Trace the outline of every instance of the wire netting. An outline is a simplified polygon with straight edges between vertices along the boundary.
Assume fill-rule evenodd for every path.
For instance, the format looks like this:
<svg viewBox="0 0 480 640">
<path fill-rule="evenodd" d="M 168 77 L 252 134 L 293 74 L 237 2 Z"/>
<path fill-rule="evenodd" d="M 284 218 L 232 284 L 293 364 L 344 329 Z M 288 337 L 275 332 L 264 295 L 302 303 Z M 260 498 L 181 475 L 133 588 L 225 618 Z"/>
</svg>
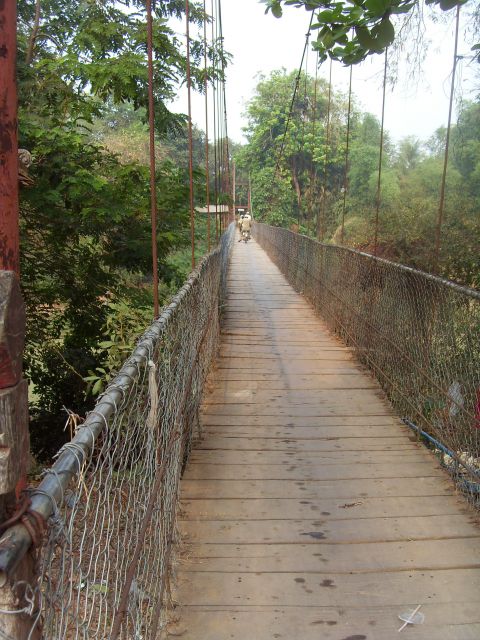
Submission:
<svg viewBox="0 0 480 640">
<path fill-rule="evenodd" d="M 32 491 L 32 509 L 49 517 L 46 537 L 38 557 L 38 582 L 28 600 L 36 609 L 37 627 L 42 629 L 41 637 L 53 640 L 122 638 L 126 640 L 155 639 L 161 625 L 162 598 L 168 576 L 169 556 L 174 529 L 179 479 L 198 425 L 198 415 L 205 379 L 218 345 L 220 306 L 225 293 L 227 264 L 234 231 L 232 224 L 218 247 L 204 259 L 169 305 L 145 333 L 131 356 L 78 430 L 73 440 L 60 451 L 58 459 L 38 488 Z M 32 637 L 38 637 L 36 629 L 32 628 Z"/>
<path fill-rule="evenodd" d="M 480 293 L 420 271 L 344 247 L 324 244 L 287 230 L 256 223 L 252 234 L 298 292 L 302 292 L 334 332 L 352 347 L 358 359 L 371 369 L 385 391 L 399 415 L 414 429 L 421 431 L 462 488 L 478 506 L 480 501 Z"/>
</svg>

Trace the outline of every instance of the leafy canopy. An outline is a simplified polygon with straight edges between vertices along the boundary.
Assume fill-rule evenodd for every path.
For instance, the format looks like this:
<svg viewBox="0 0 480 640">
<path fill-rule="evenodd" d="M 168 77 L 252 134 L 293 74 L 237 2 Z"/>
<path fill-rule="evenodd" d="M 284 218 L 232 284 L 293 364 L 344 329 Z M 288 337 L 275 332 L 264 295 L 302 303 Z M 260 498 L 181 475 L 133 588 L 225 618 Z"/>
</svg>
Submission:
<svg viewBox="0 0 480 640">
<path fill-rule="evenodd" d="M 419 4 L 420 0 L 348 0 L 333 2 L 326 0 L 260 0 L 267 5 L 266 13 L 270 11 L 279 19 L 283 13 L 282 5 L 291 5 L 315 12 L 312 29 L 318 31 L 317 39 L 312 46 L 318 51 L 320 61 L 324 61 L 329 56 L 348 65 L 359 63 L 369 55 L 383 52 L 393 43 L 395 36 L 395 28 L 392 20 L 392 16 L 411 13 Z M 426 5 L 438 5 L 442 11 L 447 11 L 459 5 L 465 4 L 467 0 L 426 0 Z"/>
</svg>

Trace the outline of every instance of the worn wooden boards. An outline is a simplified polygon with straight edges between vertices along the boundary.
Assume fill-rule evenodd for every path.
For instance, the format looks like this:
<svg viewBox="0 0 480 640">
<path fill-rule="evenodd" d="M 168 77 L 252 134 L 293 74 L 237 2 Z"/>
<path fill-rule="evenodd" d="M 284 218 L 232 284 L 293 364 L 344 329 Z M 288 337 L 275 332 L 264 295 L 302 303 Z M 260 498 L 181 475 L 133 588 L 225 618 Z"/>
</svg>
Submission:
<svg viewBox="0 0 480 640">
<path fill-rule="evenodd" d="M 178 580 L 179 623 L 169 630 L 188 640 L 269 639 L 389 640 L 398 637 L 399 614 L 422 603 L 425 624 L 404 630 L 405 636 L 422 640 L 478 640 L 480 636 L 480 530 L 476 518 L 436 461 L 398 420 L 369 373 L 355 362 L 348 349 L 331 336 L 304 300 L 289 285 L 256 243 L 235 245 L 229 280 L 229 298 L 224 320 L 221 349 L 203 407 L 202 422 L 203 438 L 193 451 L 182 483 L 180 527 L 185 542 L 179 551 Z"/>
</svg>

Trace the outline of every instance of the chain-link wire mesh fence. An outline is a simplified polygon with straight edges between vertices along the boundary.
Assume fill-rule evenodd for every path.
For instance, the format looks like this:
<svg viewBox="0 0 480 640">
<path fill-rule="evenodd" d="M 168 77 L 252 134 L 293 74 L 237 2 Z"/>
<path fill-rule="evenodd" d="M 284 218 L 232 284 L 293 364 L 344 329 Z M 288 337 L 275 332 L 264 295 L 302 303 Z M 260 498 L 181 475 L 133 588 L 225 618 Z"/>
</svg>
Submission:
<svg viewBox="0 0 480 640">
<path fill-rule="evenodd" d="M 302 292 L 334 332 L 353 348 L 359 360 L 371 369 L 385 391 L 399 415 L 413 428 L 422 431 L 461 486 L 479 506 L 480 498 L 480 293 L 434 276 L 344 247 L 323 244 L 288 230 L 256 223 L 253 230 L 253 235 L 298 292 Z"/>
<path fill-rule="evenodd" d="M 31 491 L 30 521 L 39 513 L 47 526 L 38 552 L 38 582 L 34 585 L 19 583 L 14 587 L 25 605 L 19 615 L 29 614 L 33 619 L 31 636 L 53 640 L 122 638 L 126 640 L 155 639 L 159 630 L 163 595 L 168 576 L 169 556 L 174 528 L 179 479 L 196 429 L 204 382 L 218 343 L 220 302 L 225 295 L 227 266 L 234 233 L 233 223 L 215 250 L 204 259 L 169 305 L 141 338 L 135 350 L 80 427 L 72 441 L 63 447 L 54 466 L 47 470 L 39 487 Z M 0 575 L 5 579 L 30 545 L 32 529 L 25 520 L 8 530 L 0 542 Z"/>
</svg>

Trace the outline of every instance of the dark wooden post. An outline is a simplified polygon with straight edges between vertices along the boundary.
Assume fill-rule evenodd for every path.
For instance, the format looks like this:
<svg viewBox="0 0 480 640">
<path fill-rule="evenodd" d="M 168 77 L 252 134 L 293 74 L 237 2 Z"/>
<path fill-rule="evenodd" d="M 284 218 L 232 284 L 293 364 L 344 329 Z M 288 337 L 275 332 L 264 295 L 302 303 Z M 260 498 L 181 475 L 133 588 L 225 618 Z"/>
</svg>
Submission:
<svg viewBox="0 0 480 640">
<path fill-rule="evenodd" d="M 12 0 L 0 0 L 0 242 L 0 519 L 2 523 L 15 509 L 16 501 L 25 485 L 29 454 L 28 419 L 28 386 L 22 375 L 22 359 L 25 331 L 25 309 L 20 290 L 19 275 L 19 219 L 16 63 L 16 2 Z M 34 576 L 32 555 L 28 555 L 20 564 L 14 575 L 0 585 L 0 610 L 9 611 L 23 610 L 26 606 L 24 581 L 33 584 Z M 0 618 L 0 634 L 13 639 L 38 638 L 37 632 L 28 635 L 32 627 L 32 617 L 26 613 L 18 614 L 1 613 Z"/>
</svg>

